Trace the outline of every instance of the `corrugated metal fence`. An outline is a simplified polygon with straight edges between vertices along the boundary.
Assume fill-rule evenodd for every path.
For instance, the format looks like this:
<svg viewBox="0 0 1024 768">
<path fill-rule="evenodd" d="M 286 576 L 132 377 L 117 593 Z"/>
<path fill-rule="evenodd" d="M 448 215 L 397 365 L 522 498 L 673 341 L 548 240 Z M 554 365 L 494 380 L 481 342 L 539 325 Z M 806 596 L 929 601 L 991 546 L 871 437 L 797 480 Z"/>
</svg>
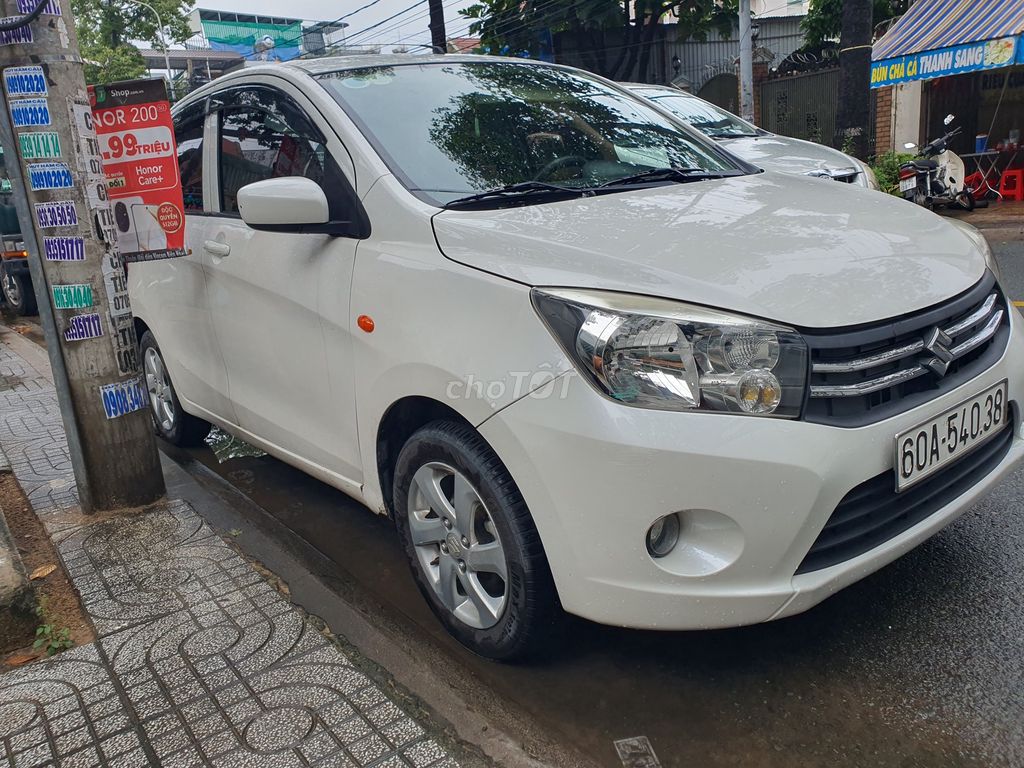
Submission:
<svg viewBox="0 0 1024 768">
<path fill-rule="evenodd" d="M 714 30 L 708 31 L 707 41 L 668 41 L 665 47 L 665 56 L 670 64 L 675 55 L 679 57 L 680 67 L 676 81 L 684 80 L 695 93 L 709 80 L 719 74 L 736 72 L 736 62 L 739 56 L 739 42 L 738 29 L 734 28 L 730 36 L 723 36 Z M 768 61 L 769 66 L 775 66 L 803 45 L 803 35 L 800 29 L 801 16 L 757 19 L 759 33 L 755 43 L 757 54 L 761 61 Z M 671 64 L 666 71 L 673 72 Z"/>
</svg>

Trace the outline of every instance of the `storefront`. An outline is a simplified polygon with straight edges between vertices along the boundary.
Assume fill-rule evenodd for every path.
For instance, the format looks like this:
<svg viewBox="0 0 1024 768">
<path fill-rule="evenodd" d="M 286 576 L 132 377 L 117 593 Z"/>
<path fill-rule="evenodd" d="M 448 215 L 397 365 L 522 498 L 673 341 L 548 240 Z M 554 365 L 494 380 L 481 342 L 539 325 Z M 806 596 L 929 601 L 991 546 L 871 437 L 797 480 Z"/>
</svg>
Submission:
<svg viewBox="0 0 1024 768">
<path fill-rule="evenodd" d="M 1000 171 L 1024 166 L 1024 0 L 920 0 L 873 46 L 871 87 L 877 90 L 879 109 L 890 111 L 878 121 L 884 128 L 876 138 L 877 151 L 901 148 L 906 141 L 921 144 L 945 133 L 943 121 L 948 114 L 956 115 L 954 124 L 963 130 L 950 147 L 967 160 L 970 171 L 981 165 L 993 166 Z"/>
</svg>

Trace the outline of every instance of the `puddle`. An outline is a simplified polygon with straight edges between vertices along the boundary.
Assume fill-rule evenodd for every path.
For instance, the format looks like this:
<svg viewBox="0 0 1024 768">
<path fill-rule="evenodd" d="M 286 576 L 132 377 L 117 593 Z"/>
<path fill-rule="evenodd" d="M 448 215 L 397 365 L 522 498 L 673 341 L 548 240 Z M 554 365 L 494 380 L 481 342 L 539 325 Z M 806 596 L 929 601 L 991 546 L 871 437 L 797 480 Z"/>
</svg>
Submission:
<svg viewBox="0 0 1024 768">
<path fill-rule="evenodd" d="M 220 464 L 232 459 L 248 457 L 261 457 L 267 455 L 263 451 L 223 431 L 214 426 L 205 441 L 213 451 Z"/>
</svg>

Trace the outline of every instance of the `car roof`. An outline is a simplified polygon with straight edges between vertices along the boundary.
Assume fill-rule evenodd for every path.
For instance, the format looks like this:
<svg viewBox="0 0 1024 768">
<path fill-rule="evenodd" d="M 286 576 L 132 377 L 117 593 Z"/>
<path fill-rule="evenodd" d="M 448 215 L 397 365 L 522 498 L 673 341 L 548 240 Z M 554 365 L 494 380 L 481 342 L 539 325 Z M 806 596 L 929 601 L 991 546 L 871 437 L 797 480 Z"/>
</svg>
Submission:
<svg viewBox="0 0 1024 768">
<path fill-rule="evenodd" d="M 674 87 L 669 85 L 642 83 L 620 82 L 619 85 L 631 91 L 659 91 L 671 95 L 675 95 L 694 98 L 700 98 L 691 93 Z"/>
</svg>

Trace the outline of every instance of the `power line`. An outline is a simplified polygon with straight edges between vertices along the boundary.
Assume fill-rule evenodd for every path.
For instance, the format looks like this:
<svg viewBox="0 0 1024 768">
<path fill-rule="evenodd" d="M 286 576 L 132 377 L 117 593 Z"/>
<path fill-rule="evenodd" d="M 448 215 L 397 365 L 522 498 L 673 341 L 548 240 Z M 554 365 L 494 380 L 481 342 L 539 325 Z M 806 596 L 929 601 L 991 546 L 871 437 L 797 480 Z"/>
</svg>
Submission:
<svg viewBox="0 0 1024 768">
<path fill-rule="evenodd" d="M 378 36 L 384 35 L 396 30 L 404 26 L 429 17 L 429 11 L 423 12 L 385 28 L 377 31 Z M 463 3 L 466 0 L 450 0 L 442 6 L 446 8 Z M 355 33 L 346 40 L 351 43 L 353 39 L 362 36 L 366 30 Z M 366 41 L 362 41 L 364 45 Z"/>
</svg>

